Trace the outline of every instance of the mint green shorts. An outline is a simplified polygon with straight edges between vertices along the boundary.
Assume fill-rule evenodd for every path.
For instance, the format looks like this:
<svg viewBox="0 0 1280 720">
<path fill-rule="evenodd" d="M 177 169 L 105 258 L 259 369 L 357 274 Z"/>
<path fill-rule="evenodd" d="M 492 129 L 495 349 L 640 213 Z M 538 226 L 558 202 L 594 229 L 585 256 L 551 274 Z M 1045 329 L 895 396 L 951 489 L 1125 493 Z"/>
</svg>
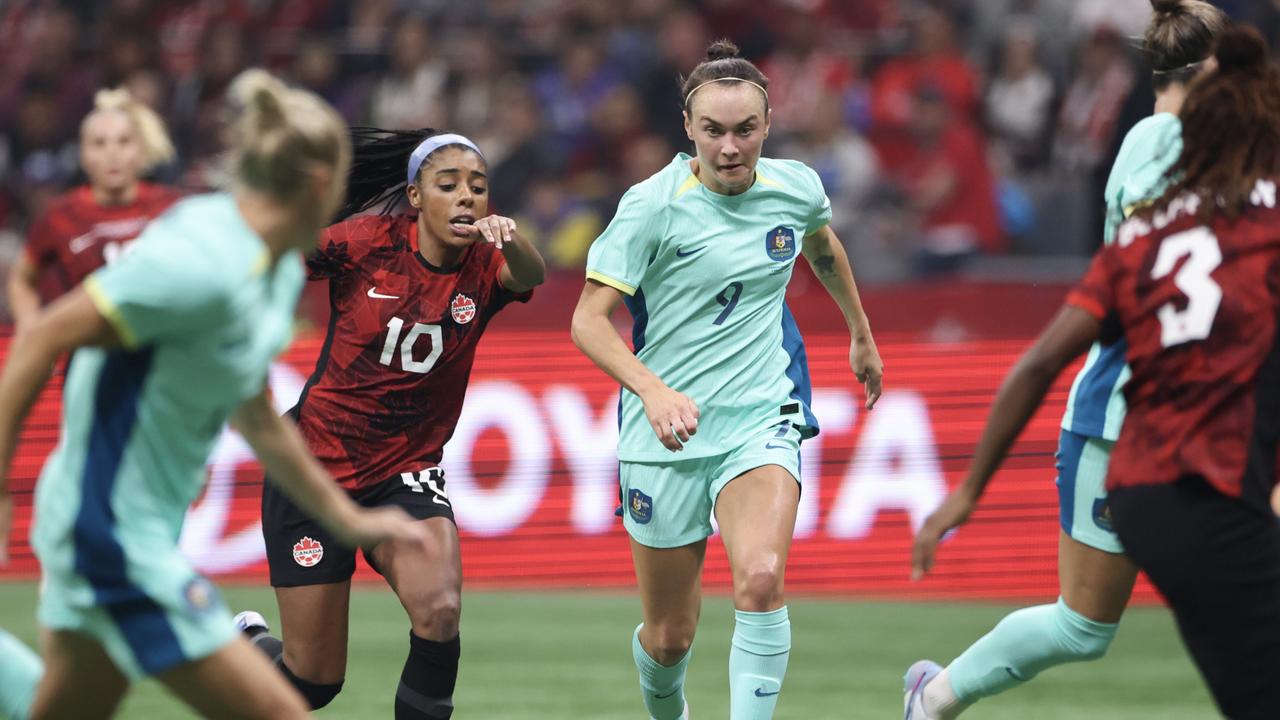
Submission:
<svg viewBox="0 0 1280 720">
<path fill-rule="evenodd" d="M 125 550 L 118 545 L 105 553 L 101 547 L 74 555 L 76 542 L 69 538 L 50 542 L 48 538 L 37 549 L 43 568 L 37 617 L 44 628 L 82 632 L 98 641 L 120 671 L 132 680 L 156 675 L 183 664 L 205 658 L 231 643 L 237 635 L 231 616 L 212 583 L 194 570 L 175 546 L 153 547 L 147 552 Z"/>
<path fill-rule="evenodd" d="M 754 469 L 768 465 L 779 465 L 800 482 L 800 432 L 789 423 L 781 423 L 758 434 L 731 453 L 660 463 L 620 462 L 620 478 L 622 493 L 624 528 L 637 542 L 648 547 L 669 548 L 685 546 L 713 535 L 712 515 L 718 495 L 733 479 Z"/>
</svg>

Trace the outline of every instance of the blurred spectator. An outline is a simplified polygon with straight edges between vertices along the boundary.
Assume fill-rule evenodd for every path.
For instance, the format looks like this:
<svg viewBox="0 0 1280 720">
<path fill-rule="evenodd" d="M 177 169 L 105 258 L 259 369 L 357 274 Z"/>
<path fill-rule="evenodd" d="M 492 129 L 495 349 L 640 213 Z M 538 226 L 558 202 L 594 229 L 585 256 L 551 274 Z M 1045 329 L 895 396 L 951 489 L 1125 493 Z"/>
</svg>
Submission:
<svg viewBox="0 0 1280 720">
<path fill-rule="evenodd" d="M 775 51 L 761 63 L 760 69 L 770 80 L 770 104 L 772 111 L 772 131 L 787 134 L 801 131 L 804 123 L 813 115 L 821 99 L 830 95 L 840 96 L 854 83 L 849 64 L 823 46 L 824 31 L 818 17 L 805 9 L 796 6 L 782 13 L 780 41 Z"/>
<path fill-rule="evenodd" d="M 955 24 L 948 12 L 940 5 L 927 5 L 918 12 L 911 22 L 912 41 L 907 54 L 887 60 L 876 74 L 873 84 L 872 114 L 876 129 L 890 131 L 904 128 L 910 124 L 914 97 L 921 86 L 927 84 L 936 90 L 947 104 L 953 121 L 966 124 L 976 122 L 981 82 L 977 72 L 963 54 L 957 44 Z"/>
<path fill-rule="evenodd" d="M 558 149 L 566 153 L 573 144 L 586 139 L 590 117 L 595 108 L 621 80 L 615 71 L 604 64 L 604 56 L 599 39 L 590 35 L 580 34 L 566 38 L 557 64 L 535 77 L 532 87 L 541 105 L 550 130 L 556 135 Z"/>
<path fill-rule="evenodd" d="M 80 61 L 76 54 L 77 49 L 82 47 L 79 21 L 71 12 L 48 3 L 23 16 L 20 23 L 18 46 L 22 49 L 10 58 L 0 85 L 0 123 L 9 118 L 9 113 L 21 105 L 24 95 L 33 92 L 40 93 L 55 102 L 54 132 L 63 137 L 69 137 L 71 132 L 68 118 L 80 118 L 90 106 L 93 83 L 89 65 Z"/>
<path fill-rule="evenodd" d="M 838 95 L 824 95 L 817 99 L 816 106 L 805 118 L 799 132 L 791 141 L 782 145 L 778 156 L 799 160 L 807 164 L 817 172 L 833 205 L 833 228 L 845 243 L 851 245 L 860 234 L 865 207 L 879 181 L 879 164 L 874 150 L 866 140 L 844 121 L 842 101 Z"/>
<path fill-rule="evenodd" d="M 124 83 L 128 78 L 141 71 L 159 67 L 159 48 L 153 36 L 141 28 L 120 26 L 105 32 L 100 78 L 101 85 L 105 87 L 116 87 Z"/>
<path fill-rule="evenodd" d="M 396 0 L 352 0 L 344 4 L 347 12 L 340 17 L 338 47 L 343 60 L 344 72 L 348 77 L 361 76 L 381 71 L 385 67 L 388 42 L 396 12 Z"/>
<path fill-rule="evenodd" d="M 429 127 L 443 128 L 447 121 L 444 99 L 444 87 L 447 74 L 446 64 L 432 53 L 432 38 L 426 21 L 419 16 L 411 15 L 400 20 L 393 30 L 390 49 L 390 66 L 387 73 L 375 84 L 372 94 L 370 110 L 371 125 L 388 129 Z"/>
<path fill-rule="evenodd" d="M 594 109 L 590 119 L 590 128 L 584 140 L 578 144 L 570 158 L 567 170 L 574 187 L 582 187 L 596 198 L 610 191 L 608 178 L 618 175 L 621 171 L 626 146 L 645 131 L 642 101 L 635 89 L 627 85 L 620 85 L 611 89 Z"/>
<path fill-rule="evenodd" d="M 674 147 L 682 148 L 691 146 L 683 124 L 683 100 L 680 96 L 680 78 L 689 73 L 703 60 L 710 37 L 701 16 L 690 9 L 680 9 L 663 19 L 658 35 L 659 49 L 658 60 L 639 83 L 649 128 L 663 137 Z"/>
<path fill-rule="evenodd" d="M 992 145 L 1001 166 L 1020 173 L 1039 167 L 1047 158 L 1048 131 L 1054 97 L 1054 83 L 1048 72 L 1040 63 L 1038 55 L 1038 40 L 1034 24 L 1023 18 L 1011 23 L 1006 31 L 997 73 L 990 83 L 986 100 L 986 119 L 991 132 Z"/>
<path fill-rule="evenodd" d="M 449 126 L 472 137 L 487 137 L 493 134 L 507 99 L 503 94 L 507 86 L 507 69 L 502 55 L 494 50 L 500 40 L 484 27 L 460 31 L 452 42 L 450 57 L 455 59 L 453 63 L 453 76 L 449 79 L 448 104 L 450 111 Z"/>
<path fill-rule="evenodd" d="M 1093 172 L 1105 158 L 1115 133 L 1118 114 L 1135 80 L 1122 37 L 1109 27 L 1100 26 L 1083 42 L 1078 55 L 1078 72 L 1066 92 L 1061 107 L 1053 150 L 1053 158 L 1057 169 L 1074 174 L 1088 174 Z"/>
<path fill-rule="evenodd" d="M 184 184 L 194 188 L 208 188 L 214 181 L 209 174 L 212 162 L 221 151 L 220 112 L 226 91 L 233 79 L 253 62 L 243 28 L 231 22 L 221 22 L 209 27 L 201 46 L 199 69 L 175 88 L 173 108 L 173 135 L 180 152 L 187 160 L 187 171 Z"/>
<path fill-rule="evenodd" d="M 363 112 L 367 104 L 368 94 L 359 84 L 348 84 L 341 73 L 341 61 L 335 51 L 333 44 L 327 38 L 313 34 L 300 40 L 288 74 L 292 81 L 324 98 L 340 112 L 348 123 L 353 124 L 363 121 Z"/>
<path fill-rule="evenodd" d="M 917 215 L 919 228 L 915 251 L 918 270 L 924 274 L 948 273 L 959 269 L 979 253 L 1002 253 L 1006 248 L 999 229 L 995 188 L 979 136 L 971 126 L 950 121 L 951 108 L 942 90 L 925 85 L 916 91 L 910 112 L 912 144 L 887 169 L 905 196 L 908 208 Z"/>
<path fill-rule="evenodd" d="M 62 131 L 63 121 L 58 102 L 52 93 L 36 90 L 22 94 L 12 124 L 6 132 L 9 142 L 4 152 L 11 170 L 10 178 L 13 183 L 12 194 L 20 201 L 23 212 L 23 221 L 27 221 L 42 212 L 47 201 L 73 178 L 77 169 L 75 148 Z"/>
<path fill-rule="evenodd" d="M 514 217 L 522 234 L 539 249 L 550 268 L 576 269 L 584 266 L 589 246 L 605 227 L 605 218 L 589 203 L 570 194 L 561 176 L 548 175 L 537 178 L 529 185 L 527 200 L 521 213 Z"/>
<path fill-rule="evenodd" d="M 530 188 L 536 178 L 555 173 L 560 170 L 558 161 L 560 157 L 545 140 L 544 127 L 540 107 L 531 92 L 518 77 L 510 77 L 504 83 L 502 93 L 504 103 L 502 111 L 498 114 L 496 131 L 490 136 L 473 136 L 485 154 L 490 170 L 491 181 L 490 185 L 491 201 L 494 211 L 510 216 L 515 215 L 522 209 Z"/>
</svg>

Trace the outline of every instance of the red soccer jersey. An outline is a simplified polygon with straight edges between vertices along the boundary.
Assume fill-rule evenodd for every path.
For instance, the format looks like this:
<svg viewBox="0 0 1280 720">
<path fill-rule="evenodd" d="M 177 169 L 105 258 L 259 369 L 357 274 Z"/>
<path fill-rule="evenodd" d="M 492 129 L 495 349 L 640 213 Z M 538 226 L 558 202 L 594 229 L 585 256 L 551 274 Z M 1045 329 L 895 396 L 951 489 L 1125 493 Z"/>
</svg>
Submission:
<svg viewBox="0 0 1280 720">
<path fill-rule="evenodd" d="M 96 202 L 88 186 L 77 187 L 61 195 L 52 202 L 47 212 L 33 224 L 29 231 L 26 251 L 30 260 L 47 279 L 41 283 L 43 299 L 48 302 L 72 289 L 93 271 L 115 259 L 141 232 L 148 222 L 161 214 L 183 196 L 173 188 L 140 182 L 134 202 L 125 205 L 103 206 Z"/>
<path fill-rule="evenodd" d="M 502 287 L 498 278 L 506 259 L 491 245 L 480 241 L 467 248 L 456 267 L 434 268 L 419 254 L 414 216 L 365 216 L 348 220 L 326 229 L 316 254 L 307 262 L 311 279 L 329 279 L 331 318 L 322 353 L 293 414 L 313 453 L 345 489 L 356 490 L 406 472 L 415 472 L 437 464 L 460 414 L 478 342 L 490 318 L 512 300 L 527 301 L 532 293 L 515 294 Z"/>
<path fill-rule="evenodd" d="M 1280 219 L 1275 182 L 1263 181 L 1254 193 L 1254 205 L 1235 223 L 1220 217 L 1207 227 L 1194 216 L 1200 199 L 1189 194 L 1149 217 L 1135 217 L 1120 227 L 1116 243 L 1101 250 L 1081 284 L 1069 295 L 1068 302 L 1104 321 L 1104 341 L 1121 335 L 1126 339 L 1132 376 L 1125 389 L 1129 410 L 1110 462 L 1108 488 L 1170 483 L 1185 475 L 1199 475 L 1227 496 L 1264 499 L 1277 479 L 1277 435 L 1280 431 L 1280 347 L 1277 343 L 1277 326 L 1280 319 Z"/>
</svg>

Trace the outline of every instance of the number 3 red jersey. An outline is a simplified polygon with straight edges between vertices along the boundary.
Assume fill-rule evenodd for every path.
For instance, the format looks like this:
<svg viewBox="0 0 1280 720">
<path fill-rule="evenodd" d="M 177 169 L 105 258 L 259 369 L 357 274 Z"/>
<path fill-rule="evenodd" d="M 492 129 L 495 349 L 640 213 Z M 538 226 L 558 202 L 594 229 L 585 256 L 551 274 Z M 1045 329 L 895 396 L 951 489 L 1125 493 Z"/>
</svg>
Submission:
<svg viewBox="0 0 1280 720">
<path fill-rule="evenodd" d="M 341 485 L 352 490 L 437 464 L 459 417 L 478 342 L 490 318 L 512 300 L 527 301 L 531 293 L 515 294 L 500 286 L 499 273 L 506 261 L 492 245 L 479 241 L 466 249 L 455 267 L 434 268 L 418 252 L 416 218 L 406 216 L 364 216 L 328 227 L 308 265 L 310 279 L 328 279 L 331 314 L 326 340 L 316 367 L 292 413 L 311 450 Z"/>
<path fill-rule="evenodd" d="M 1125 336 L 1132 376 L 1125 388 L 1129 411 L 1110 462 L 1108 488 L 1167 483 L 1187 475 L 1200 475 L 1226 496 L 1263 500 L 1277 480 L 1277 437 L 1280 432 L 1280 351 L 1277 344 L 1277 326 L 1280 321 L 1280 223 L 1275 182 L 1263 181 L 1254 190 L 1252 206 L 1235 223 L 1220 217 L 1207 227 L 1194 216 L 1201 200 L 1188 194 L 1150 217 L 1133 218 L 1120 228 L 1116 242 L 1099 253 L 1081 284 L 1069 295 L 1068 302 L 1104 321 L 1104 340 Z"/>
</svg>

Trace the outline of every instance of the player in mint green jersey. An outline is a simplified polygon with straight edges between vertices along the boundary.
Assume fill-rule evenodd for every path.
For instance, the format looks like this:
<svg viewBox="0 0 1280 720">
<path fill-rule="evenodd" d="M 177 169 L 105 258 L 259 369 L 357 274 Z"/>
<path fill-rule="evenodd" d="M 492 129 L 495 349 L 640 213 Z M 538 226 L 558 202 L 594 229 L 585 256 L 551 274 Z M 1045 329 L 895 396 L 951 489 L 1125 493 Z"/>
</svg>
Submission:
<svg viewBox="0 0 1280 720">
<path fill-rule="evenodd" d="M 1112 642 L 1136 580 L 1137 566 L 1127 557 L 1111 525 L 1105 483 L 1111 450 L 1118 438 L 1126 409 L 1122 389 L 1130 374 L 1125 362 L 1126 344 L 1122 341 L 1106 346 L 1094 344 L 1070 391 L 1057 456 L 1061 532 L 1059 542 L 1060 596 L 1055 603 L 1026 608 L 1011 614 L 943 669 L 928 660 L 915 663 L 905 675 L 905 716 L 911 720 L 951 719 L 978 700 L 1017 687 L 1051 666 L 1100 658 Z M 1159 196 L 1165 187 L 1166 173 L 1182 153 L 1181 125 L 1177 116 L 1191 80 L 1210 65 L 1215 38 L 1229 23 L 1222 11 L 1200 0 L 1153 0 L 1154 15 L 1143 42 L 1154 69 L 1155 114 L 1136 125 L 1126 136 L 1106 186 L 1107 215 L 1104 241 L 1111 244 L 1119 226 L 1132 211 Z M 967 519 L 995 468 L 973 466 L 964 482 L 923 525 L 916 538 L 915 573 L 927 571 L 941 536 Z"/>
<path fill-rule="evenodd" d="M 687 718 L 683 681 L 700 609 L 700 577 L 713 513 L 725 543 L 733 575 L 736 621 L 729 661 L 731 720 L 771 719 L 782 687 L 792 639 L 782 583 L 800 494 L 800 441 L 817 433 L 803 344 L 783 297 L 796 259 L 803 254 L 842 310 L 852 333 L 851 364 L 858 379 L 866 384 L 868 409 L 880 395 L 883 370 L 843 247 L 830 229 L 831 207 L 816 173 L 801 163 L 760 157 L 769 128 L 767 79 L 727 41 L 719 41 L 684 83 L 685 126 L 697 155 L 678 154 L 666 168 L 627 191 L 612 222 L 589 250 L 586 285 L 573 319 L 573 338 L 584 353 L 622 385 L 619 454 L 624 526 L 629 533 L 644 615 L 631 643 L 648 714 L 657 720 Z M 632 314 L 634 355 L 613 327 L 610 316 L 623 301 Z"/>
<path fill-rule="evenodd" d="M 185 512 L 204 485 L 206 459 L 227 419 L 240 430 L 282 488 L 348 543 L 370 546 L 388 538 L 423 543 L 426 536 L 401 510 L 364 512 L 342 493 L 308 452 L 296 429 L 274 411 L 266 384 L 269 364 L 289 341 L 296 301 L 305 277 L 301 257 L 342 200 L 351 151 L 345 126 L 332 108 L 310 93 L 287 89 L 264 71 L 250 71 L 237 80 L 230 93 L 242 104 L 232 130 L 233 191 L 193 197 L 177 204 L 147 228 L 128 254 L 95 273 L 32 321 L 15 341 L 0 380 L 0 469 L 7 469 L 22 420 L 60 354 L 76 351 L 64 386 L 61 436 L 37 483 L 31 543 L 43 567 L 38 617 L 42 632 L 43 669 L 15 651 L 22 672 L 0 672 L 0 695 L 13 714 L 35 718 L 110 717 L 132 680 L 152 675 L 204 716 L 290 719 L 308 714 L 302 699 L 251 645 L 239 637 L 214 587 L 188 564 L 176 546 Z M 7 538 L 11 515 L 4 474 L 0 474 L 0 548 Z"/>
</svg>

